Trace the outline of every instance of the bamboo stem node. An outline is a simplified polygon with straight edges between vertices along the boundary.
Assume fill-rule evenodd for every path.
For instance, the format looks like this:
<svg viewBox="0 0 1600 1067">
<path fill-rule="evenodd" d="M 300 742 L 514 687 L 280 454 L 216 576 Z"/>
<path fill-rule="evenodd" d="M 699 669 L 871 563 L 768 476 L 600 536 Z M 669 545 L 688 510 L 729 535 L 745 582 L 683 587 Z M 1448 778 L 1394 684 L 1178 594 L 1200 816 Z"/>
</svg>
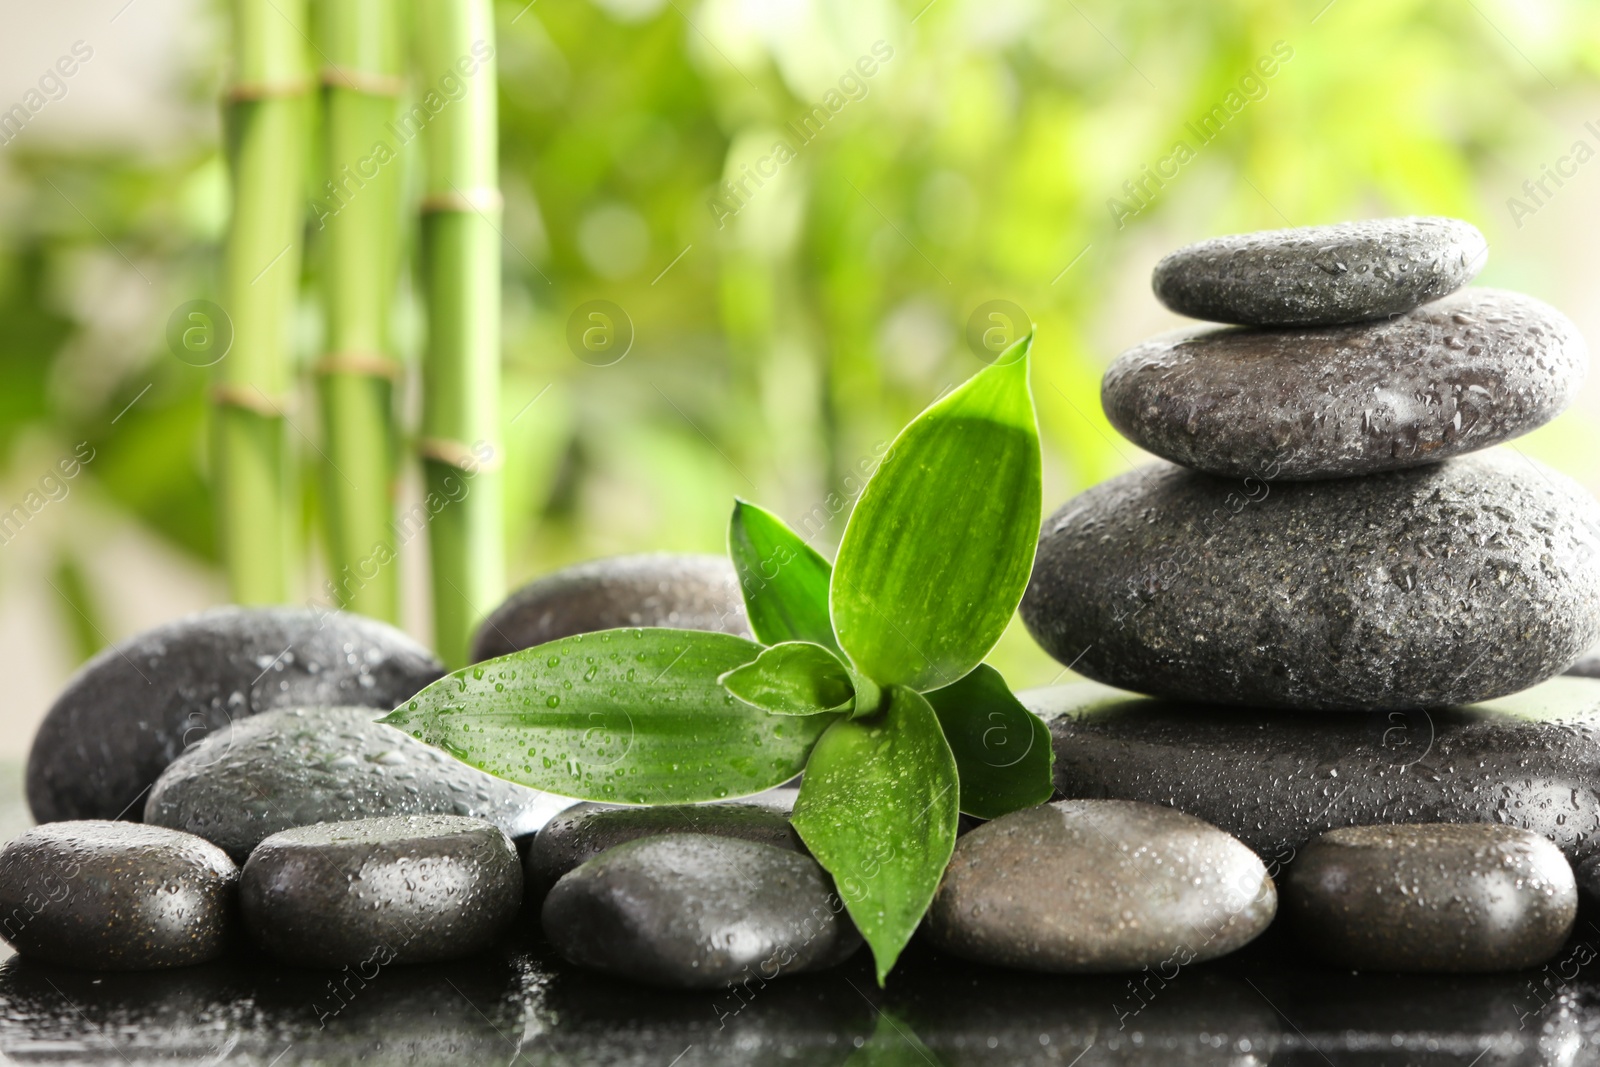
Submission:
<svg viewBox="0 0 1600 1067">
<path fill-rule="evenodd" d="M 399 380 L 404 375 L 404 368 L 398 361 L 378 352 L 350 350 L 323 354 L 311 367 L 312 373 L 319 376 L 343 374 Z"/>
<path fill-rule="evenodd" d="M 497 470 L 504 465 L 503 450 L 499 446 L 482 442 L 476 447 L 460 441 L 435 437 L 423 437 L 416 440 L 416 450 L 422 458 L 458 468 L 473 473 Z M 486 446 L 490 454 L 486 457 L 479 454 Z"/>
<path fill-rule="evenodd" d="M 452 187 L 450 191 L 436 191 L 422 198 L 418 208 L 422 213 L 473 212 L 485 214 L 497 213 L 503 209 L 503 197 L 498 189 L 491 187 L 461 189 Z"/>
<path fill-rule="evenodd" d="M 402 76 L 362 70 L 334 65 L 322 67 L 320 74 L 322 84 L 326 87 L 346 89 L 372 96 L 399 97 L 406 90 L 406 79 Z"/>
<path fill-rule="evenodd" d="M 291 404 L 289 397 L 272 398 L 256 386 L 217 382 L 210 387 L 210 395 L 214 404 L 242 409 L 270 418 L 286 418 L 286 410 Z"/>
<path fill-rule="evenodd" d="M 229 87 L 225 95 L 225 102 L 230 104 L 273 99 L 291 98 L 304 95 L 310 91 L 312 84 L 309 80 L 300 79 L 272 82 L 240 82 Z"/>
</svg>

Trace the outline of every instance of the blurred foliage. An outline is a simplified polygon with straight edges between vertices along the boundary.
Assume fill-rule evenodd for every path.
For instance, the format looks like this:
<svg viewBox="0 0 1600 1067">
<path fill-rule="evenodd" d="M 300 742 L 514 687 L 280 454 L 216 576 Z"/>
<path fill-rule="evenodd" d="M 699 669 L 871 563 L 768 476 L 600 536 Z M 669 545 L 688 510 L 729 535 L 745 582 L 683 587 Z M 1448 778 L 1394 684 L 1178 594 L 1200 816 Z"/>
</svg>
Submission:
<svg viewBox="0 0 1600 1067">
<path fill-rule="evenodd" d="M 1136 460 L 1099 414 L 1098 386 L 1130 264 L 1200 235 L 1387 213 L 1459 213 L 1495 234 L 1506 216 L 1478 177 L 1550 104 L 1590 89 L 1600 68 L 1600 8 L 1585 3 L 1443 5 L 1406 0 L 1047 3 L 1037 0 L 814 0 L 753 4 L 729 0 L 508 0 L 499 7 L 506 290 L 506 430 L 513 578 L 525 578 L 581 557 L 649 549 L 719 551 L 735 493 L 768 505 L 832 552 L 860 469 L 917 410 L 980 366 L 964 340 L 969 315 L 987 299 L 1014 300 L 1038 323 L 1035 387 L 1046 444 L 1046 508 Z M 82 477 L 104 499 L 186 553 L 208 561 L 216 552 L 203 449 L 205 372 L 171 358 L 162 337 L 167 313 L 186 299 L 212 296 L 225 189 L 214 137 L 195 136 L 185 150 L 124 154 L 44 148 L 25 136 L 0 151 L 0 464 L 17 486 L 37 476 L 18 467 L 18 440 L 92 441 L 98 455 Z M 567 349 L 567 316 L 582 302 L 600 298 L 625 308 L 637 336 L 624 360 L 590 366 Z M 1195 154 L 1119 228 L 1107 203 L 1182 140 Z M 1057 671 L 1014 625 L 995 658 L 1019 686 L 1048 681 Z M 220 49 L 189 77 L 194 103 L 207 108 L 222 80 Z M 64 539 L 57 566 L 87 624 L 95 608 Z M 1236 92 L 1245 103 L 1207 144 L 1189 128 Z M 769 178 L 747 179 L 782 136 L 795 151 Z M 803 145 L 788 127 L 820 105 L 826 123 Z M 402 300 L 399 333 L 415 351 L 418 310 Z M 722 182 L 744 180 L 750 196 L 734 214 Z M 304 353 L 315 352 L 319 325 L 307 299 Z M 95 626 L 74 624 L 73 648 L 89 641 Z M 1290 49 L 1269 77 L 1256 63 Z"/>
</svg>

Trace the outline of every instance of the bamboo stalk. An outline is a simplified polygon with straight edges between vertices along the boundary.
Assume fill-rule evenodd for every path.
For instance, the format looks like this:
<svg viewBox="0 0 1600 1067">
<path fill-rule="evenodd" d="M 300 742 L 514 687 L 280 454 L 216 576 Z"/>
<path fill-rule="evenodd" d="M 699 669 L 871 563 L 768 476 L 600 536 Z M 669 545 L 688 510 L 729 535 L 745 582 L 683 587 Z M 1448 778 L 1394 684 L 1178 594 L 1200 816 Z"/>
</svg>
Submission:
<svg viewBox="0 0 1600 1067">
<path fill-rule="evenodd" d="M 234 343 L 215 371 L 213 441 L 220 542 L 233 598 L 240 603 L 280 602 L 290 598 L 297 512 L 286 418 L 291 378 L 293 317 L 300 276 L 304 213 L 303 184 L 307 102 L 303 0 L 234 0 L 235 79 L 225 109 L 232 192 L 232 215 L 224 256 L 223 304 L 232 321 Z"/>
<path fill-rule="evenodd" d="M 428 338 L 424 354 L 422 429 L 418 446 L 430 495 L 446 503 L 429 524 L 436 649 L 451 667 L 465 663 L 472 626 L 504 595 L 504 534 L 498 422 L 500 399 L 500 240 L 493 16 L 491 0 L 416 0 L 418 104 L 400 123 L 419 126 L 425 147 L 426 179 L 422 210 L 421 274 L 427 307 Z"/>
<path fill-rule="evenodd" d="M 325 173 L 313 207 L 313 229 L 323 234 L 323 283 L 327 321 L 326 351 L 316 365 L 323 430 L 323 511 L 333 592 L 342 607 L 391 622 L 397 621 L 399 588 L 392 533 L 395 466 L 394 384 L 401 368 L 394 358 L 390 328 L 392 304 L 398 280 L 401 167 L 391 128 L 402 88 L 400 18 L 395 0 L 320 0 L 315 21 L 316 48 L 322 62 Z"/>
</svg>

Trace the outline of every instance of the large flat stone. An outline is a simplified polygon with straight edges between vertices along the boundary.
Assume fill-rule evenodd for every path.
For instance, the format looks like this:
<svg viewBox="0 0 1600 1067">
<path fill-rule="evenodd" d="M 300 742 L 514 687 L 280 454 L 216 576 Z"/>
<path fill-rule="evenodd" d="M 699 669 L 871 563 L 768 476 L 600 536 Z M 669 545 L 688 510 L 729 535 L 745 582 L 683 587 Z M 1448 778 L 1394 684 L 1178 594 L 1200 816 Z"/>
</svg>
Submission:
<svg viewBox="0 0 1600 1067">
<path fill-rule="evenodd" d="M 1600 637 L 1600 503 L 1569 479 L 1505 448 L 1424 467 L 1337 481 L 1270 484 L 1220 479 L 1168 465 L 1144 467 L 1096 486 L 1066 504 L 1046 521 L 1021 615 L 1031 633 L 1057 659 L 1096 681 L 1174 699 L 1311 710 L 1366 710 L 1466 703 L 1520 691 L 1562 671 Z"/>
<path fill-rule="evenodd" d="M 1255 848 L 1275 874 L 1312 838 L 1334 828 L 1370 824 L 1435 822 L 1492 823 L 1529 830 L 1553 841 L 1576 864 L 1600 848 L 1600 680 L 1560 677 L 1518 695 L 1480 704 L 1412 712 L 1318 713 L 1244 709 L 1152 699 L 1086 682 L 1019 693 L 1022 702 L 1047 720 L 1055 743 L 1057 788 L 1066 797 L 1127 799 L 1166 805 L 1213 823 Z"/>
</svg>

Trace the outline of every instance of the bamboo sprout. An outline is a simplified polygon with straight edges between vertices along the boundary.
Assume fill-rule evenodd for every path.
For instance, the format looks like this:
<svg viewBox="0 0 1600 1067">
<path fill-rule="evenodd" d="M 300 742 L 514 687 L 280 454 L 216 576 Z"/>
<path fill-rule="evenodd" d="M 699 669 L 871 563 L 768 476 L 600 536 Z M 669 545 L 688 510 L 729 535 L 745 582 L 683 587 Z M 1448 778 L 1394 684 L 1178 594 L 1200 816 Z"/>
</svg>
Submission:
<svg viewBox="0 0 1600 1067">
<path fill-rule="evenodd" d="M 303 187 L 308 82 L 306 73 L 303 0 L 234 0 L 235 77 L 225 109 L 232 192 L 232 215 L 224 256 L 223 305 L 232 322 L 234 343 L 215 371 L 213 441 L 220 542 L 233 598 L 240 603 L 276 603 L 290 598 L 297 512 L 286 416 L 291 379 L 293 317 L 300 276 L 304 212 Z"/>
<path fill-rule="evenodd" d="M 313 227 L 324 235 L 323 281 L 327 319 L 326 350 L 316 365 L 323 427 L 323 511 L 333 592 L 342 607 L 391 622 L 397 621 L 399 581 L 393 562 L 392 530 L 395 468 L 394 381 L 400 376 L 389 333 L 392 304 L 398 280 L 401 169 L 391 131 L 402 89 L 400 19 L 395 0 L 321 0 L 316 17 L 316 48 L 322 62 L 325 175 L 313 207 Z"/>
<path fill-rule="evenodd" d="M 491 0 L 416 0 L 418 103 L 399 123 L 404 130 L 419 129 L 425 147 L 426 181 L 422 206 L 420 272 L 427 306 L 428 336 L 424 354 L 422 428 L 418 447 L 431 500 L 442 504 L 429 525 L 435 647 L 452 668 L 464 664 L 472 627 L 504 594 L 504 543 L 498 424 L 500 397 L 500 290 L 499 211 L 493 12 Z"/>
</svg>

